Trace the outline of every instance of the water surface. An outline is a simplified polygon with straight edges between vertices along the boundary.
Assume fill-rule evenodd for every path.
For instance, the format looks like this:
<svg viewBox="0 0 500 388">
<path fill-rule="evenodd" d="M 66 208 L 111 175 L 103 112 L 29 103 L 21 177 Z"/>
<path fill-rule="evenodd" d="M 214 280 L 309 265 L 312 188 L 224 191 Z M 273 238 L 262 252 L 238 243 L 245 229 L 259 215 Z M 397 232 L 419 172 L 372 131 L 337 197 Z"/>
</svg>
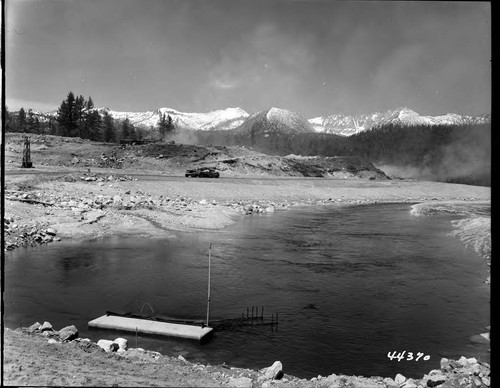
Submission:
<svg viewBox="0 0 500 388">
<path fill-rule="evenodd" d="M 175 356 L 181 354 L 189 360 L 259 369 L 280 360 L 286 373 L 308 378 L 332 373 L 343 374 L 392 376 L 398 373 L 417 378 L 438 366 L 441 357 L 455 358 L 463 355 L 488 361 L 487 349 L 469 342 L 469 337 L 484 331 L 489 322 L 489 289 L 483 282 L 486 271 L 484 260 L 472 249 L 451 235 L 453 215 L 447 214 L 416 218 L 410 214 L 410 205 L 400 204 L 317 209 L 242 217 L 242 221 L 224 230 L 181 234 L 178 239 L 155 240 L 114 238 L 77 244 L 61 243 L 7 253 L 5 260 L 4 324 L 8 327 L 28 326 L 37 321 L 50 321 L 57 330 L 72 323 L 78 327 L 81 337 L 113 339 L 123 335 L 132 347 L 139 346 Z M 278 311 L 280 322 L 277 331 L 267 327 L 242 328 L 232 331 L 220 331 L 206 344 L 176 339 L 161 339 L 87 328 L 87 322 L 110 310 L 154 312 L 160 315 L 188 318 L 202 318 L 206 316 L 208 245 L 212 242 L 211 319 L 241 316 L 248 306 L 264 306 L 265 316 Z M 392 351 L 429 355 L 429 361 L 388 360 L 387 353 Z"/>
</svg>

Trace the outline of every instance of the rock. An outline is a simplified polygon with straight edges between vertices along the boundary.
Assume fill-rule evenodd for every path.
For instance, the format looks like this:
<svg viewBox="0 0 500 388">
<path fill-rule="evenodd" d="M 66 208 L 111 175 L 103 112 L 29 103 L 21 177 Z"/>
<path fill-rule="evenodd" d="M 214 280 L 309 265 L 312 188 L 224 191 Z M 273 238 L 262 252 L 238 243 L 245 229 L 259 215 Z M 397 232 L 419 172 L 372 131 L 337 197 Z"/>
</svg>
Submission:
<svg viewBox="0 0 500 388">
<path fill-rule="evenodd" d="M 467 366 L 468 363 L 467 360 L 463 355 L 458 361 L 459 364 L 463 366 Z"/>
<path fill-rule="evenodd" d="M 29 333 L 30 332 L 32 332 L 40 330 L 42 325 L 38 322 L 37 322 L 33 324 L 28 328 Z"/>
<path fill-rule="evenodd" d="M 205 199 L 203 199 L 198 203 L 201 205 L 207 205 L 208 203 L 209 202 Z"/>
<path fill-rule="evenodd" d="M 278 380 L 282 378 L 283 377 L 283 373 L 282 371 L 283 367 L 281 362 L 279 361 L 275 361 L 272 366 L 263 369 L 264 374 L 266 378 L 270 379 L 274 379 Z"/>
<path fill-rule="evenodd" d="M 93 211 L 86 213 L 85 217 L 86 221 L 85 223 L 91 224 L 96 222 L 100 219 L 104 217 L 105 215 L 106 214 L 101 211 Z"/>
<path fill-rule="evenodd" d="M 112 341 L 102 339 L 97 342 L 97 345 L 107 352 L 113 352 L 118 350 L 119 347 L 120 346 Z"/>
<path fill-rule="evenodd" d="M 270 206 L 265 208 L 265 212 L 269 213 L 273 213 L 275 212 L 275 208 L 274 206 Z"/>
<path fill-rule="evenodd" d="M 244 210 L 246 215 L 252 214 L 254 209 L 252 205 L 246 205 L 245 207 L 244 205 Z"/>
<path fill-rule="evenodd" d="M 490 379 L 487 377 L 482 377 L 481 379 L 483 384 L 489 387 L 490 385 Z"/>
<path fill-rule="evenodd" d="M 48 344 L 56 344 L 60 343 L 60 342 L 52 338 L 51 337 L 48 341 Z"/>
<path fill-rule="evenodd" d="M 400 386 L 391 378 L 384 378 L 383 381 L 386 385 L 389 388 L 397 388 Z"/>
<path fill-rule="evenodd" d="M 45 233 L 49 235 L 54 236 L 56 235 L 56 230 L 52 228 L 47 228 L 45 231 Z"/>
<path fill-rule="evenodd" d="M 49 322 L 45 321 L 41 327 L 40 329 L 42 332 L 50 330 L 51 332 L 53 329 L 53 328 L 51 324 Z"/>
<path fill-rule="evenodd" d="M 237 378 L 231 377 L 229 380 L 228 384 L 230 387 L 247 388 L 252 388 L 253 384 L 252 379 L 247 377 L 241 377 Z"/>
<path fill-rule="evenodd" d="M 410 378 L 402 385 L 402 388 L 417 388 L 417 384 L 416 384 L 415 380 L 414 380 Z"/>
<path fill-rule="evenodd" d="M 113 342 L 119 346 L 119 350 L 123 350 L 123 351 L 127 350 L 128 344 L 128 343 L 127 339 L 123 338 L 119 337 L 121 338 L 116 338 Z"/>
<path fill-rule="evenodd" d="M 115 203 L 119 202 L 123 201 L 122 200 L 121 196 L 117 195 L 115 195 L 114 197 L 113 195 L 113 200 Z"/>
<path fill-rule="evenodd" d="M 429 374 L 427 382 L 426 382 L 428 387 L 435 387 L 442 384 L 447 380 L 447 376 L 441 372 L 433 373 L 435 371 L 431 371 L 431 375 Z"/>
<path fill-rule="evenodd" d="M 188 362 L 187 361 L 181 354 L 180 356 L 179 354 L 178 359 L 184 362 Z"/>
<path fill-rule="evenodd" d="M 76 327 L 77 326 L 72 325 L 70 326 L 64 327 L 63 329 L 59 330 L 59 338 L 63 341 L 69 341 L 74 339 L 78 337 L 78 331 Z"/>
<path fill-rule="evenodd" d="M 477 362 L 478 362 L 476 358 L 472 357 L 473 358 L 468 358 L 467 360 L 467 364 L 470 365 L 477 364 Z"/>
<path fill-rule="evenodd" d="M 395 380 L 396 384 L 401 385 L 406 381 L 406 377 L 400 374 L 397 374 L 395 377 L 394 382 Z"/>
</svg>

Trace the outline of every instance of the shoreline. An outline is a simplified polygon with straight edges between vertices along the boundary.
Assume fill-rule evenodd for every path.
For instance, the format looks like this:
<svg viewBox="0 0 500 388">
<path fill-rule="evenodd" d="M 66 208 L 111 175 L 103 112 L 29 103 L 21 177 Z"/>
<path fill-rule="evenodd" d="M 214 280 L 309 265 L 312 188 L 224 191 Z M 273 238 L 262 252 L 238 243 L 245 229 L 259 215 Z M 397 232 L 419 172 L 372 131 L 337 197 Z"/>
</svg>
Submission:
<svg viewBox="0 0 500 388">
<path fill-rule="evenodd" d="M 490 387 L 490 365 L 473 358 L 462 357 L 457 360 L 440 359 L 440 368 L 429 371 L 420 378 L 408 378 L 398 373 L 393 377 L 373 377 L 338 375 L 334 373 L 327 376 L 319 376 L 308 379 L 285 374 L 286 366 L 277 361 L 271 366 L 258 370 L 233 367 L 223 364 L 215 365 L 190 362 L 181 356 L 173 357 L 140 348 L 128 348 L 126 339 L 120 338 L 113 340 L 101 340 L 96 343 L 84 338 L 79 338 L 77 327 L 71 326 L 55 331 L 47 321 L 42 325 L 37 322 L 29 328 L 5 329 L 4 336 L 5 351 L 3 369 L 3 381 L 5 385 L 78 386 L 174 386 L 209 387 L 217 386 L 257 388 L 284 387 L 355 387 L 418 388 L 439 386 L 444 387 L 470 387 L 472 383 L 477 387 Z"/>
<path fill-rule="evenodd" d="M 25 175 L 21 182 L 6 175 L 4 224 L 6 241 L 4 247 L 5 251 L 32 244 L 42 244 L 69 238 L 83 241 L 106 236 L 140 234 L 146 237 L 173 236 L 178 231 L 185 232 L 201 230 L 220 229 L 234 224 L 240 216 L 301 209 L 313 206 L 343 206 L 401 203 L 415 204 L 426 202 L 490 202 L 490 188 L 423 181 L 388 181 L 380 182 L 353 180 L 295 179 L 280 180 L 249 178 L 231 178 L 214 181 L 177 177 L 158 180 L 145 181 L 122 174 L 62 172 L 59 177 Z"/>
</svg>

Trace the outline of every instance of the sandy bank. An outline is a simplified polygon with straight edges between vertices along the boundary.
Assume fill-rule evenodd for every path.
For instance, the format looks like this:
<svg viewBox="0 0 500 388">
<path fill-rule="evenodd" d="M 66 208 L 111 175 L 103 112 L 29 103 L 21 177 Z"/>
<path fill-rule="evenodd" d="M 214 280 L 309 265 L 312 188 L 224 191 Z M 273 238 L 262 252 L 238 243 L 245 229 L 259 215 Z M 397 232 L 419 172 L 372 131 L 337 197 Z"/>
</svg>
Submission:
<svg viewBox="0 0 500 388">
<path fill-rule="evenodd" d="M 490 201 L 490 188 L 483 187 L 441 183 L 437 182 L 342 180 L 315 178 L 249 178 L 193 179 L 181 177 L 143 176 L 132 176 L 122 173 L 65 171 L 58 174 L 7 174 L 5 195 L 6 235 L 5 249 L 10 250 L 22 245 L 50 242 L 61 239 L 91 239 L 113 235 L 137 235 L 162 238 L 175 235 L 175 231 L 190 231 L 202 229 L 215 229 L 227 227 L 242 217 L 257 213 L 269 213 L 306 206 L 321 205 L 339 206 L 393 202 L 414 203 L 428 201 Z M 45 232 L 49 229 L 57 233 L 50 236 Z"/>
</svg>

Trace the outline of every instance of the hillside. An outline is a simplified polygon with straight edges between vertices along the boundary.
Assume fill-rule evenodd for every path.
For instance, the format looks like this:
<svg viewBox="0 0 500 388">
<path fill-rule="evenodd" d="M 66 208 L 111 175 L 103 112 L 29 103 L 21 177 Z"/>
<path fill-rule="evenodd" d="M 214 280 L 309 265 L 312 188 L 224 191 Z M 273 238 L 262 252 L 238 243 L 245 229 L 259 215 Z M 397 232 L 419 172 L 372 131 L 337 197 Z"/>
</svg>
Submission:
<svg viewBox="0 0 500 388">
<path fill-rule="evenodd" d="M 292 177 L 319 177 L 365 179 L 388 179 L 384 173 L 371 164 L 352 157 L 306 157 L 290 155 L 284 157 L 267 155 L 245 147 L 206 146 L 183 144 L 172 142 L 159 142 L 137 145 L 119 145 L 115 143 L 94 142 L 77 138 L 67 138 L 49 135 L 31 135 L 31 156 L 34 166 L 46 166 L 80 168 L 107 168 L 154 172 L 162 174 L 184 176 L 185 170 L 203 167 L 215 167 L 223 177 L 245 176 Z M 22 158 L 22 134 L 6 133 L 5 164 L 19 165 Z"/>
</svg>

